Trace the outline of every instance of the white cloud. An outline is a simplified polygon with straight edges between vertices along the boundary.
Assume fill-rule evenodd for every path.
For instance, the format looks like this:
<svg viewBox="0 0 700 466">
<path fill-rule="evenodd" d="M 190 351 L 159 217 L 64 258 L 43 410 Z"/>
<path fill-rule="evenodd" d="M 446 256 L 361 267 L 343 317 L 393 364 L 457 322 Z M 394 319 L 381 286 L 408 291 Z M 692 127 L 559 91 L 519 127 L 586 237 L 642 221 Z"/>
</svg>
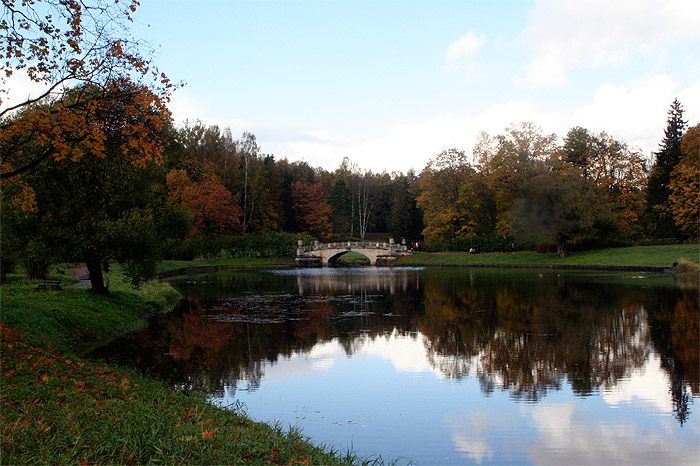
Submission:
<svg viewBox="0 0 700 466">
<path fill-rule="evenodd" d="M 478 54 L 482 46 L 486 43 L 486 39 L 483 34 L 478 36 L 477 35 L 474 30 L 470 30 L 466 35 L 451 44 L 448 48 L 445 58 L 446 62 L 454 62 L 464 57 L 472 57 Z"/>
<path fill-rule="evenodd" d="M 328 141 L 332 140 L 330 133 L 328 131 L 321 129 L 317 129 L 319 130 L 309 130 L 307 133 L 308 136 L 314 139 L 324 141 Z"/>
<path fill-rule="evenodd" d="M 264 150 L 292 160 L 305 160 L 313 166 L 320 166 L 329 170 L 337 169 L 345 155 L 361 167 L 375 171 L 406 171 L 412 168 L 421 171 L 429 160 L 445 149 L 456 148 L 470 152 L 479 132 L 484 131 L 492 135 L 500 134 L 512 123 L 531 121 L 540 126 L 546 132 L 565 136 L 570 128 L 579 125 L 595 132 L 604 131 L 634 147 L 639 147 L 647 157 L 658 148 L 666 125 L 667 111 L 674 98 L 678 97 L 687 111 L 684 116 L 692 125 L 700 121 L 700 79 L 683 90 L 669 75 L 660 74 L 646 79 L 619 85 L 601 84 L 590 102 L 570 112 L 543 111 L 529 101 L 517 100 L 492 105 L 484 112 L 471 116 L 457 116 L 451 113 L 444 113 L 422 122 L 391 126 L 381 138 L 365 141 L 309 140 L 307 133 L 291 139 L 278 138 L 270 143 L 259 137 Z"/>
<path fill-rule="evenodd" d="M 576 68 L 589 68 L 623 65 L 638 57 L 649 57 L 652 63 L 662 64 L 668 45 L 687 46 L 686 41 L 700 38 L 700 3 L 695 0 L 670 0 L 661 2 L 657 0 L 537 0 L 534 7 L 528 15 L 529 23 L 520 39 L 534 52 L 526 71 L 526 79 L 532 84 L 550 86 L 567 84 L 569 70 Z"/>
</svg>

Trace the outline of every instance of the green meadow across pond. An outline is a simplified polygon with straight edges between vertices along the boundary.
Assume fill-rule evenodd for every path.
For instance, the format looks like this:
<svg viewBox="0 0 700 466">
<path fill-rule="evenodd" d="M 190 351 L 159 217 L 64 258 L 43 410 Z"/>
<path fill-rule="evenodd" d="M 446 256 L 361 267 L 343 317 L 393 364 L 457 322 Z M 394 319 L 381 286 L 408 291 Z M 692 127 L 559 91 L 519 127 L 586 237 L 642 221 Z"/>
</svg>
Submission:
<svg viewBox="0 0 700 466">
<path fill-rule="evenodd" d="M 305 435 L 343 451 L 350 448 L 359 455 L 427 464 L 528 464 L 693 463 L 699 456 L 697 437 L 700 433 L 698 355 L 698 293 L 696 285 L 672 275 L 641 272 L 395 267 L 240 270 L 172 278 L 171 282 L 186 298 L 170 313 L 156 316 L 146 328 L 97 351 L 94 356 L 133 366 L 182 390 L 204 390 L 212 402 L 244 409 L 252 419 L 300 428 Z"/>
</svg>

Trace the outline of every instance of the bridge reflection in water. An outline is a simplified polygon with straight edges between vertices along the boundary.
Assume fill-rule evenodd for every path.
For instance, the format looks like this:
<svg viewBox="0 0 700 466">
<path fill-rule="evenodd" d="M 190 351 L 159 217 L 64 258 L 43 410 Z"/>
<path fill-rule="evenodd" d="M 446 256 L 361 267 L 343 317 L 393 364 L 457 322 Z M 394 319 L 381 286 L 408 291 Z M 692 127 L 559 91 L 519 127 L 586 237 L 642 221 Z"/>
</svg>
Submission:
<svg viewBox="0 0 700 466">
<path fill-rule="evenodd" d="M 363 255 L 369 259 L 371 265 L 387 265 L 393 262 L 397 258 L 401 256 L 409 255 L 413 252 L 407 248 L 405 244 L 395 244 L 394 239 L 390 238 L 388 243 L 363 241 L 361 242 L 354 242 L 350 241 L 344 242 L 322 243 L 316 240 L 311 244 L 304 246 L 303 241 L 299 239 L 296 254 L 296 261 L 298 266 L 305 267 L 313 267 L 333 265 L 343 255 L 350 252 L 355 252 Z"/>
</svg>

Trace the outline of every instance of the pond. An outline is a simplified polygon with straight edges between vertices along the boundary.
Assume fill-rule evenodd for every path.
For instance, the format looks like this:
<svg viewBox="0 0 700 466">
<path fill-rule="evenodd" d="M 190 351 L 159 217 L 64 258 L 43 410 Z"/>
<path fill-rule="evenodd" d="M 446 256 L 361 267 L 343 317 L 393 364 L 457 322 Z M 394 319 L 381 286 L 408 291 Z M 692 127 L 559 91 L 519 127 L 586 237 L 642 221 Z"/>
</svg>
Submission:
<svg viewBox="0 0 700 466">
<path fill-rule="evenodd" d="M 697 464 L 700 457 L 700 417 L 695 402 L 699 396 L 698 287 L 682 287 L 675 277 L 661 274 L 502 269 L 365 267 L 309 269 L 245 270 L 179 277 L 171 282 L 186 297 L 172 312 L 152 318 L 148 327 L 96 352 L 96 356 L 134 366 L 185 390 L 205 389 L 216 403 L 244 410 L 252 419 L 298 427 L 315 442 L 374 458 L 424 465 L 489 464 Z"/>
</svg>

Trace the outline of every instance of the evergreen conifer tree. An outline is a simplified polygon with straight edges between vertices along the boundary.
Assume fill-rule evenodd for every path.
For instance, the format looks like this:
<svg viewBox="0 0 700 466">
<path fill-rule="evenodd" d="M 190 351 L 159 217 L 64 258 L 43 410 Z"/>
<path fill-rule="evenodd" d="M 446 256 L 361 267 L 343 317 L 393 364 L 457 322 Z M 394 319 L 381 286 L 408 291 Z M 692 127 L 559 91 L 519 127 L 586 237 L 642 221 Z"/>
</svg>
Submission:
<svg viewBox="0 0 700 466">
<path fill-rule="evenodd" d="M 679 237 L 679 231 L 672 219 L 663 209 L 668 203 L 669 195 L 670 175 L 674 168 L 680 161 L 682 153 L 681 145 L 687 122 L 682 119 L 684 110 L 680 102 L 675 98 L 668 113 L 667 125 L 664 138 L 660 145 L 660 150 L 655 153 L 655 163 L 651 171 L 648 181 L 646 201 L 647 205 L 646 220 L 648 232 L 652 237 Z"/>
</svg>

